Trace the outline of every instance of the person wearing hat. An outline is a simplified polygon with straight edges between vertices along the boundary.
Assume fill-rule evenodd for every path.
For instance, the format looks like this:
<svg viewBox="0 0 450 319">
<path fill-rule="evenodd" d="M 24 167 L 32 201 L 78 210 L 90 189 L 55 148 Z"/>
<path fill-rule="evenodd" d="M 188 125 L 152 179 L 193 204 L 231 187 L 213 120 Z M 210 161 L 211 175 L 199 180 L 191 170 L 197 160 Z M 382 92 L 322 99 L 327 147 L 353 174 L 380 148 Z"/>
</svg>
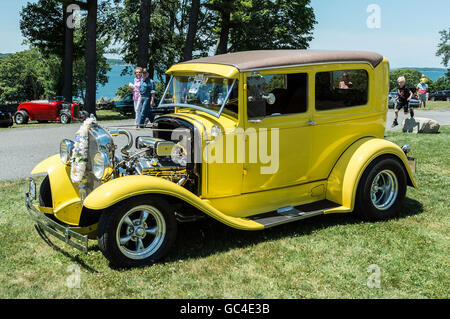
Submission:
<svg viewBox="0 0 450 319">
<path fill-rule="evenodd" d="M 426 107 L 427 95 L 428 85 L 426 82 L 427 80 L 424 74 L 422 74 L 419 84 L 417 86 L 419 103 L 419 108 L 421 108 L 422 103 L 423 105 L 424 109 Z"/>
</svg>

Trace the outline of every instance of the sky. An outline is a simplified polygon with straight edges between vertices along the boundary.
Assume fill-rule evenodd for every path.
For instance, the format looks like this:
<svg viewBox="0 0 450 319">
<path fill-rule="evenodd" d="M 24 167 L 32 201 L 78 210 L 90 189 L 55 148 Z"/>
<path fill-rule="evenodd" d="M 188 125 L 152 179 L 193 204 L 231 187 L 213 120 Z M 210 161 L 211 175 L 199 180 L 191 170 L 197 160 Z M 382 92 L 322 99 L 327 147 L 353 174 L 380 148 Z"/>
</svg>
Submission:
<svg viewBox="0 0 450 319">
<path fill-rule="evenodd" d="M 310 43 L 310 49 L 351 50 L 374 51 L 387 57 L 392 68 L 405 67 L 442 67 L 440 57 L 434 56 L 440 39 L 439 31 L 450 28 L 450 0 L 311 0 L 311 5 L 314 10 L 317 22 L 313 34 L 314 38 Z M 0 0 L 0 53 L 10 53 L 27 49 L 20 31 L 19 22 L 21 8 L 28 2 L 36 2 L 36 0 Z"/>
</svg>

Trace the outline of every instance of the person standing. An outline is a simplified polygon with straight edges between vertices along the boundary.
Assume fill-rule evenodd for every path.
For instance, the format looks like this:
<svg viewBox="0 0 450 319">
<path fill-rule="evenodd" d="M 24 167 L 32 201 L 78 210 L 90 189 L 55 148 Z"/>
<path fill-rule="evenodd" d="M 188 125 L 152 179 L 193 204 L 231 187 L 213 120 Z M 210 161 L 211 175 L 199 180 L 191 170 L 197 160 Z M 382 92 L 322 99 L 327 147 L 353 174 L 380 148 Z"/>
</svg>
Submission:
<svg viewBox="0 0 450 319">
<path fill-rule="evenodd" d="M 138 123 L 138 119 L 139 115 L 141 112 L 141 100 L 140 87 L 142 80 L 143 73 L 143 69 L 140 67 L 136 67 L 134 71 L 135 75 L 134 83 L 129 83 L 130 88 L 133 93 L 133 99 L 135 115 L 135 123 L 137 129 Z"/>
<path fill-rule="evenodd" d="M 422 74 L 420 81 L 416 88 L 417 88 L 418 92 L 419 104 L 419 108 L 421 108 L 422 103 L 424 108 L 426 107 L 428 88 L 428 84 L 426 83 L 426 79 L 425 75 Z"/>
<path fill-rule="evenodd" d="M 403 108 L 404 110 L 404 114 L 410 113 L 411 118 L 415 117 L 414 116 L 414 114 L 413 107 L 409 108 L 409 102 L 413 96 L 413 92 L 409 89 L 406 86 L 406 81 L 405 77 L 402 76 L 397 79 L 398 85 L 398 91 L 397 104 L 395 108 L 395 112 L 394 119 L 392 126 L 393 127 L 397 126 L 398 124 L 398 114 L 399 110 Z"/>
<path fill-rule="evenodd" d="M 141 111 L 139 116 L 138 125 L 141 128 L 143 128 L 145 123 L 146 118 L 149 118 L 150 123 L 153 123 L 154 119 L 154 115 L 150 108 L 154 108 L 156 90 L 154 82 L 149 76 L 147 69 L 143 69 L 143 79 L 141 83 L 140 89 L 141 101 Z"/>
</svg>

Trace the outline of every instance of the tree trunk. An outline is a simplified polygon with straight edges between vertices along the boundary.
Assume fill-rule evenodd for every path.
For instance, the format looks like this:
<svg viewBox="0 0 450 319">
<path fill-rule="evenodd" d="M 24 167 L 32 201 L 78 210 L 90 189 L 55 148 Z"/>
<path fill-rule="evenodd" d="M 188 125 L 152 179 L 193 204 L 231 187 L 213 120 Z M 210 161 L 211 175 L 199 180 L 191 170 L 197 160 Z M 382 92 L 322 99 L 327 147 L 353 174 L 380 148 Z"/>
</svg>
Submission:
<svg viewBox="0 0 450 319">
<path fill-rule="evenodd" d="M 67 12 L 67 3 L 63 3 L 64 16 L 65 26 L 65 44 L 63 62 L 63 87 L 62 94 L 64 98 L 68 102 L 72 102 L 73 92 L 73 56 L 74 36 L 74 32 L 73 28 L 69 28 L 67 22 L 69 15 Z"/>
<path fill-rule="evenodd" d="M 227 3 L 221 11 L 221 29 L 218 44 L 217 46 L 215 55 L 222 54 L 224 54 L 228 52 L 228 41 L 230 29 L 230 22 L 231 10 L 232 2 L 235 0 L 224 0 L 226 1 L 223 1 Z"/>
<path fill-rule="evenodd" d="M 183 61 L 187 61 L 192 59 L 192 54 L 194 46 L 195 39 L 197 31 L 198 23 L 198 19 L 200 7 L 200 0 L 192 0 L 191 3 L 191 9 L 189 19 L 189 23 L 188 30 L 186 38 L 186 44 L 184 50 L 183 57 Z"/>
<path fill-rule="evenodd" d="M 97 21 L 97 0 L 88 0 L 87 4 L 88 8 L 87 21 L 86 48 L 85 58 L 86 88 L 86 97 L 85 110 L 91 114 L 96 114 L 96 77 L 97 73 L 96 68 L 97 65 L 96 60 L 96 37 L 97 33 L 96 29 Z"/>
<path fill-rule="evenodd" d="M 140 0 L 140 15 L 139 32 L 137 64 L 138 66 L 147 68 L 149 63 L 150 34 L 150 18 L 151 4 L 151 0 Z"/>
</svg>

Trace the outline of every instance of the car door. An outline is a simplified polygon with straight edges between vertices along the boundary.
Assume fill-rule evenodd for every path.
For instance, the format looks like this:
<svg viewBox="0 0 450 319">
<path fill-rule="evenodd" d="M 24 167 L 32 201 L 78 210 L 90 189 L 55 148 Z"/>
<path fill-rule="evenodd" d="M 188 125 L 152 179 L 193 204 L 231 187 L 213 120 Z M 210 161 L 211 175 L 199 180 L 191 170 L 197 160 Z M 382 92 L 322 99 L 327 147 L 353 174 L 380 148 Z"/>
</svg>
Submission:
<svg viewBox="0 0 450 319">
<path fill-rule="evenodd" d="M 302 184 L 309 180 L 308 172 L 310 167 L 310 158 L 312 135 L 310 124 L 311 112 L 308 103 L 308 72 L 299 73 L 294 71 L 282 71 L 271 70 L 264 72 L 247 74 L 246 97 L 246 109 L 245 131 L 246 159 L 244 163 L 243 193 L 249 193 Z"/>
<path fill-rule="evenodd" d="M 370 75 L 373 79 L 373 72 L 370 67 L 364 64 L 338 64 L 318 67 L 314 77 L 314 92 L 310 98 L 314 99 L 313 122 L 313 139 L 312 163 L 310 174 L 311 180 L 320 180 L 327 179 L 334 165 L 343 152 L 353 143 L 360 138 L 370 136 L 383 136 L 386 112 L 385 107 L 380 101 L 382 96 L 388 96 L 388 88 L 372 85 L 369 91 Z"/>
</svg>

